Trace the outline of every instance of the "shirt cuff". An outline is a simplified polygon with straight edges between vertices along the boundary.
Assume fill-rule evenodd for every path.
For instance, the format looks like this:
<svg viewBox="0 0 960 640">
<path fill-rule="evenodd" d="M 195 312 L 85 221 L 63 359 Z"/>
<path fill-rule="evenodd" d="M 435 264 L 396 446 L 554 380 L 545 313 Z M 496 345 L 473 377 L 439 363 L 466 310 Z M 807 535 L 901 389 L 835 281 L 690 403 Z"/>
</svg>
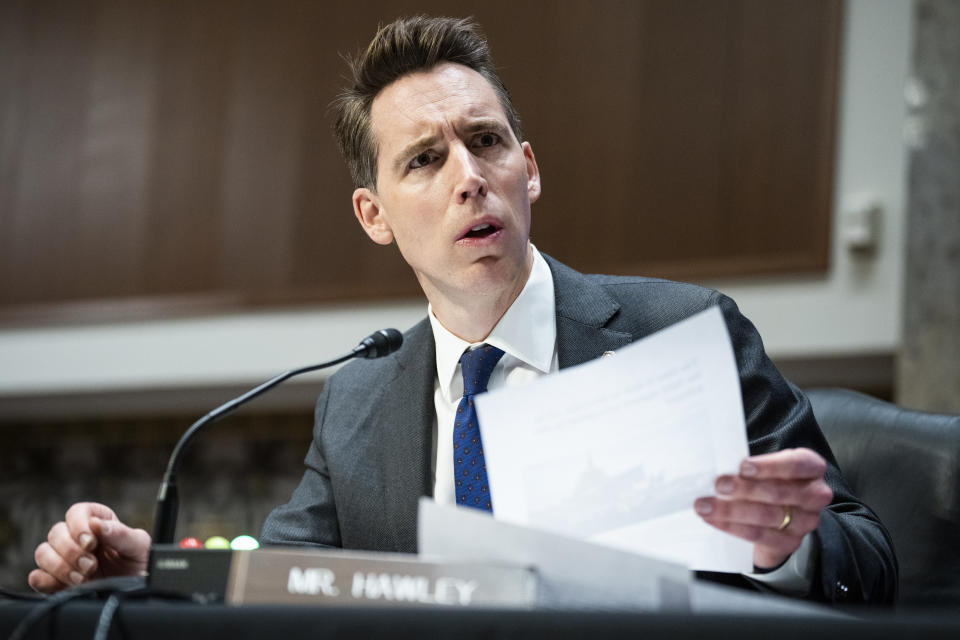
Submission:
<svg viewBox="0 0 960 640">
<path fill-rule="evenodd" d="M 812 538 L 812 533 L 808 533 L 804 537 L 798 549 L 779 567 L 773 571 L 762 573 L 748 573 L 744 574 L 747 578 L 762 583 L 769 588 L 785 595 L 801 596 L 809 593 L 812 582 L 815 562 L 814 554 L 816 550 Z"/>
</svg>

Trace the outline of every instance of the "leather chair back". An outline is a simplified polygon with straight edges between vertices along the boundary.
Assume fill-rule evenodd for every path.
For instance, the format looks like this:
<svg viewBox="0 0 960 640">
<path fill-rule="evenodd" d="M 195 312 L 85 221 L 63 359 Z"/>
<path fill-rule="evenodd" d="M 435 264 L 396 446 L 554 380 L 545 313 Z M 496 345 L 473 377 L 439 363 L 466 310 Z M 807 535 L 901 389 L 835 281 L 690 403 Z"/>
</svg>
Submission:
<svg viewBox="0 0 960 640">
<path fill-rule="evenodd" d="M 807 391 L 815 415 L 836 457 L 846 481 L 857 496 L 875 511 L 890 533 L 900 563 L 900 607 L 950 606 L 955 609 L 960 603 L 960 417 L 909 410 L 859 393 L 842 389 L 820 389 Z"/>
</svg>

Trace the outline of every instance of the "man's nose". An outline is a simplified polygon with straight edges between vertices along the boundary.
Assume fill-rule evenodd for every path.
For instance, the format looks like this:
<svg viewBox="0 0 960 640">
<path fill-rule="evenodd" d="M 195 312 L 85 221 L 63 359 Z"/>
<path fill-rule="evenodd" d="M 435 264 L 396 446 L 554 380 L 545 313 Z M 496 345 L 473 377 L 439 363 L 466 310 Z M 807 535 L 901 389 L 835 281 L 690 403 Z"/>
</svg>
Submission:
<svg viewBox="0 0 960 640">
<path fill-rule="evenodd" d="M 457 180 L 455 191 L 458 203 L 465 204 L 470 198 L 486 196 L 488 187 L 487 182 L 483 175 L 477 158 L 464 145 L 457 145 L 452 153 L 454 163 L 457 173 Z"/>
</svg>

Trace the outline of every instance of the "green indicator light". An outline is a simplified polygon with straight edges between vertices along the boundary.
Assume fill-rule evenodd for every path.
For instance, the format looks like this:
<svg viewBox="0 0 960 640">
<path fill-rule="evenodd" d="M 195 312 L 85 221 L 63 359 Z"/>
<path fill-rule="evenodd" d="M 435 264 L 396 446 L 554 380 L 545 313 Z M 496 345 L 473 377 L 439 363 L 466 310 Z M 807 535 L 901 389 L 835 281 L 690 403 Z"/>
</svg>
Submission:
<svg viewBox="0 0 960 640">
<path fill-rule="evenodd" d="M 259 544 L 256 539 L 248 535 L 239 535 L 230 542 L 230 548 L 234 550 L 253 550 L 259 548 Z"/>
</svg>

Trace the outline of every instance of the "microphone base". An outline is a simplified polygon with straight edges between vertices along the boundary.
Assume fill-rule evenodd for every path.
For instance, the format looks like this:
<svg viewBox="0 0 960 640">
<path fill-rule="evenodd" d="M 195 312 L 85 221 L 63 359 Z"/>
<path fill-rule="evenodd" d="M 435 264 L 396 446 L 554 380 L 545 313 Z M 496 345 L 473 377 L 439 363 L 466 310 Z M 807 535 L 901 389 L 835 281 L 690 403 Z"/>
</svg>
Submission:
<svg viewBox="0 0 960 640">
<path fill-rule="evenodd" d="M 173 544 L 152 545 L 149 559 L 147 583 L 150 590 L 210 603 L 223 602 L 225 598 L 233 553 L 230 549 L 185 549 Z"/>
</svg>

